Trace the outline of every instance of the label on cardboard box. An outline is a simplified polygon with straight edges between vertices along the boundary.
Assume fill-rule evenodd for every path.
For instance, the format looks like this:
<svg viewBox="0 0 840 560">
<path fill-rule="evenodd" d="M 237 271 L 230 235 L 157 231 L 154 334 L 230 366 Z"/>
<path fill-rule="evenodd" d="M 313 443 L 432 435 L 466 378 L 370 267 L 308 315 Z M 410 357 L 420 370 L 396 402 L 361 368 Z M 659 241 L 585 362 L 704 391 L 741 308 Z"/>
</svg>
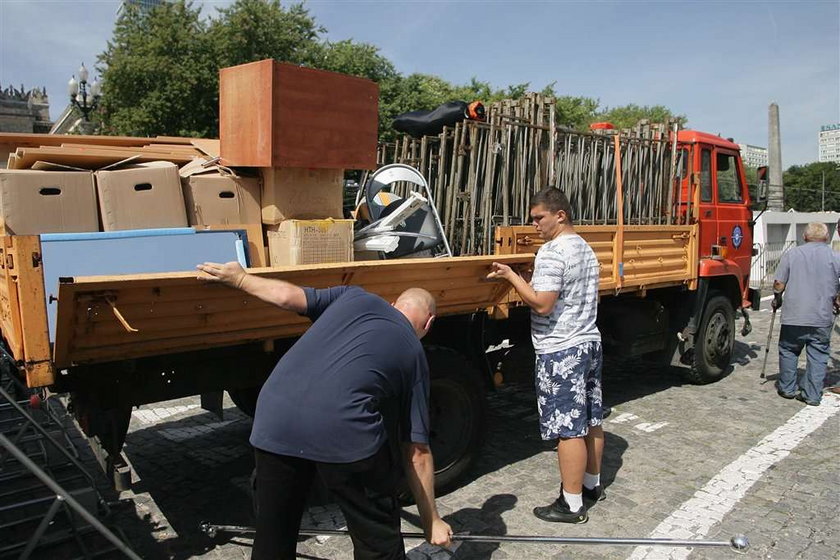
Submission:
<svg viewBox="0 0 840 560">
<path fill-rule="evenodd" d="M 99 222 L 96 206 L 96 196 L 93 174 L 89 171 L 0 170 L 0 221 L 3 229 L 6 233 L 18 235 L 31 235 L 45 233 L 60 233 L 93 232 L 99 231 Z"/>
<path fill-rule="evenodd" d="M 101 218 L 104 231 L 176 227 L 187 227 L 187 221 L 183 195 L 177 166 L 170 162 L 149 162 L 112 170 L 102 170 L 95 172 Z"/>
<path fill-rule="evenodd" d="M 279 266 L 353 261 L 353 220 L 326 220 L 288 220 L 280 223 L 276 231 L 268 231 L 270 261 L 272 266 Z"/>
</svg>

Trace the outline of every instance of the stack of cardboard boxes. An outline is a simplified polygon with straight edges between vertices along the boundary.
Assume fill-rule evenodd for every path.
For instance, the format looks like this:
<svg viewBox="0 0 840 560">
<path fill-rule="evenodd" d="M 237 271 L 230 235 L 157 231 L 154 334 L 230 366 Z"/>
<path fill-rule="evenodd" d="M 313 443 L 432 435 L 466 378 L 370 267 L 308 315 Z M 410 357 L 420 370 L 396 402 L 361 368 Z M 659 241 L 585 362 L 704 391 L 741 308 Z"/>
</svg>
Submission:
<svg viewBox="0 0 840 560">
<path fill-rule="evenodd" d="M 266 60 L 220 70 L 220 129 L 221 159 L 227 165 L 259 168 L 262 176 L 262 221 L 265 225 L 271 264 L 275 266 L 349 261 L 353 261 L 353 221 L 343 219 L 343 169 L 373 169 L 376 165 L 378 109 L 378 86 L 369 80 Z"/>
<path fill-rule="evenodd" d="M 180 167 L 170 161 L 155 161 L 137 164 L 129 160 L 92 171 L 42 163 L 40 169 L 0 170 L 0 225 L 6 234 L 65 233 L 193 226 L 210 229 L 245 229 L 248 235 L 252 267 L 353 261 L 353 220 L 343 220 L 342 195 L 344 169 L 374 169 L 377 137 L 378 87 L 368 80 L 266 60 L 220 71 L 220 159 L 196 160 Z M 270 258 L 265 255 L 266 240 Z"/>
</svg>

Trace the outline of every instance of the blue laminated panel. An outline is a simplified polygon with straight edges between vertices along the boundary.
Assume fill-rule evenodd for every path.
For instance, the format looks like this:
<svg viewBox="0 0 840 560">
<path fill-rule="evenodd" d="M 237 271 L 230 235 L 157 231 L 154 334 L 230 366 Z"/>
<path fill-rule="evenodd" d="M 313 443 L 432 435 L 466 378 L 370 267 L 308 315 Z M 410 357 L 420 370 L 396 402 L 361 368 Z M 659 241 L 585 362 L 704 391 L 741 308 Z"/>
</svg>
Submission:
<svg viewBox="0 0 840 560">
<path fill-rule="evenodd" d="M 59 278 L 81 276 L 118 275 L 194 271 L 197 264 L 207 261 L 214 262 L 238 261 L 247 268 L 247 234 L 242 230 L 221 231 L 217 230 L 197 231 L 191 228 L 166 228 L 168 229 L 128 230 L 109 232 L 40 234 L 49 326 L 50 341 L 54 342 Z"/>
</svg>

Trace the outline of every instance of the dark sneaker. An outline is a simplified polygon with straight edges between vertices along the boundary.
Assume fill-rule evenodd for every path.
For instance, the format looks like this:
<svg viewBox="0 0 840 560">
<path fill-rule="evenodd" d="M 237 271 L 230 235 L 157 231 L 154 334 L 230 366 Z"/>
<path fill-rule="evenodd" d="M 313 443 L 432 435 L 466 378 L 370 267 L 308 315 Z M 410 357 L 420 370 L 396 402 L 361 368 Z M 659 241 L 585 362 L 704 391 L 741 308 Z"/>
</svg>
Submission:
<svg viewBox="0 0 840 560">
<path fill-rule="evenodd" d="M 777 383 L 776 387 L 777 391 L 777 394 L 783 398 L 788 399 L 793 399 L 797 397 L 797 393 L 787 393 L 781 390 Z"/>
<path fill-rule="evenodd" d="M 798 394 L 794 397 L 799 401 L 805 403 L 806 405 L 813 406 L 820 406 L 820 402 L 818 401 L 810 401 L 806 399 L 805 398 L 802 394 Z"/>
<path fill-rule="evenodd" d="M 581 506 L 579 510 L 575 512 L 571 511 L 562 494 L 551 504 L 547 506 L 534 507 L 533 513 L 536 517 L 544 521 L 578 524 L 587 523 L 588 517 L 585 506 Z"/>
<path fill-rule="evenodd" d="M 606 497 L 603 487 L 600 484 L 595 487 L 591 489 L 584 486 L 582 487 L 582 491 L 583 499 L 592 502 L 603 501 Z"/>
</svg>

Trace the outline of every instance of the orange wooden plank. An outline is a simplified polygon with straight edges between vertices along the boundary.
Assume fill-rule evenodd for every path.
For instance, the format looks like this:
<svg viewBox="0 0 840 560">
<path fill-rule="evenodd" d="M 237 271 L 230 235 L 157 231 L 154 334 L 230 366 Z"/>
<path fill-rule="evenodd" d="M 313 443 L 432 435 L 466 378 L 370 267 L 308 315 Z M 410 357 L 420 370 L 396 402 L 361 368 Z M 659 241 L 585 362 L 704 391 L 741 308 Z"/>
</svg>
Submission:
<svg viewBox="0 0 840 560">
<path fill-rule="evenodd" d="M 24 366 L 26 370 L 27 383 L 29 387 L 39 387 L 51 385 L 55 378 L 55 371 L 50 361 L 51 353 L 48 330 L 46 305 L 39 236 L 13 236 L 11 251 L 12 261 L 11 272 L 16 281 L 20 308 L 21 328 L 23 339 Z"/>
<path fill-rule="evenodd" d="M 74 278 L 60 284 L 54 359 L 58 368 L 85 361 L 105 361 L 233 344 L 248 340 L 264 340 L 302 334 L 307 326 L 299 317 L 254 304 L 253 299 L 238 291 L 216 284 L 208 284 L 196 279 L 196 272 L 125 276 Z M 403 289 L 413 286 L 429 287 L 438 299 L 438 312 L 442 315 L 480 310 L 496 305 L 510 289 L 506 282 L 485 280 L 490 263 L 496 260 L 515 266 L 530 266 L 533 257 L 529 255 L 513 255 L 505 257 L 460 257 L 444 259 L 412 259 L 388 261 L 372 261 L 250 270 L 254 274 L 283 279 L 301 285 L 321 287 L 342 284 L 360 285 L 389 300 L 396 297 Z M 177 317 L 148 318 L 161 306 L 161 296 L 168 302 Z M 114 318 L 106 298 L 114 304 L 130 326 L 139 330 L 130 332 Z M 202 293 L 211 299 L 207 306 L 193 295 Z M 188 299 L 178 303 L 178 295 Z"/>
<path fill-rule="evenodd" d="M 20 361 L 24 360 L 22 327 L 20 321 L 20 308 L 16 283 L 9 266 L 13 261 L 11 250 L 13 239 L 9 236 L 3 236 L 0 251 L 0 329 L 12 355 L 15 359 Z"/>
</svg>

